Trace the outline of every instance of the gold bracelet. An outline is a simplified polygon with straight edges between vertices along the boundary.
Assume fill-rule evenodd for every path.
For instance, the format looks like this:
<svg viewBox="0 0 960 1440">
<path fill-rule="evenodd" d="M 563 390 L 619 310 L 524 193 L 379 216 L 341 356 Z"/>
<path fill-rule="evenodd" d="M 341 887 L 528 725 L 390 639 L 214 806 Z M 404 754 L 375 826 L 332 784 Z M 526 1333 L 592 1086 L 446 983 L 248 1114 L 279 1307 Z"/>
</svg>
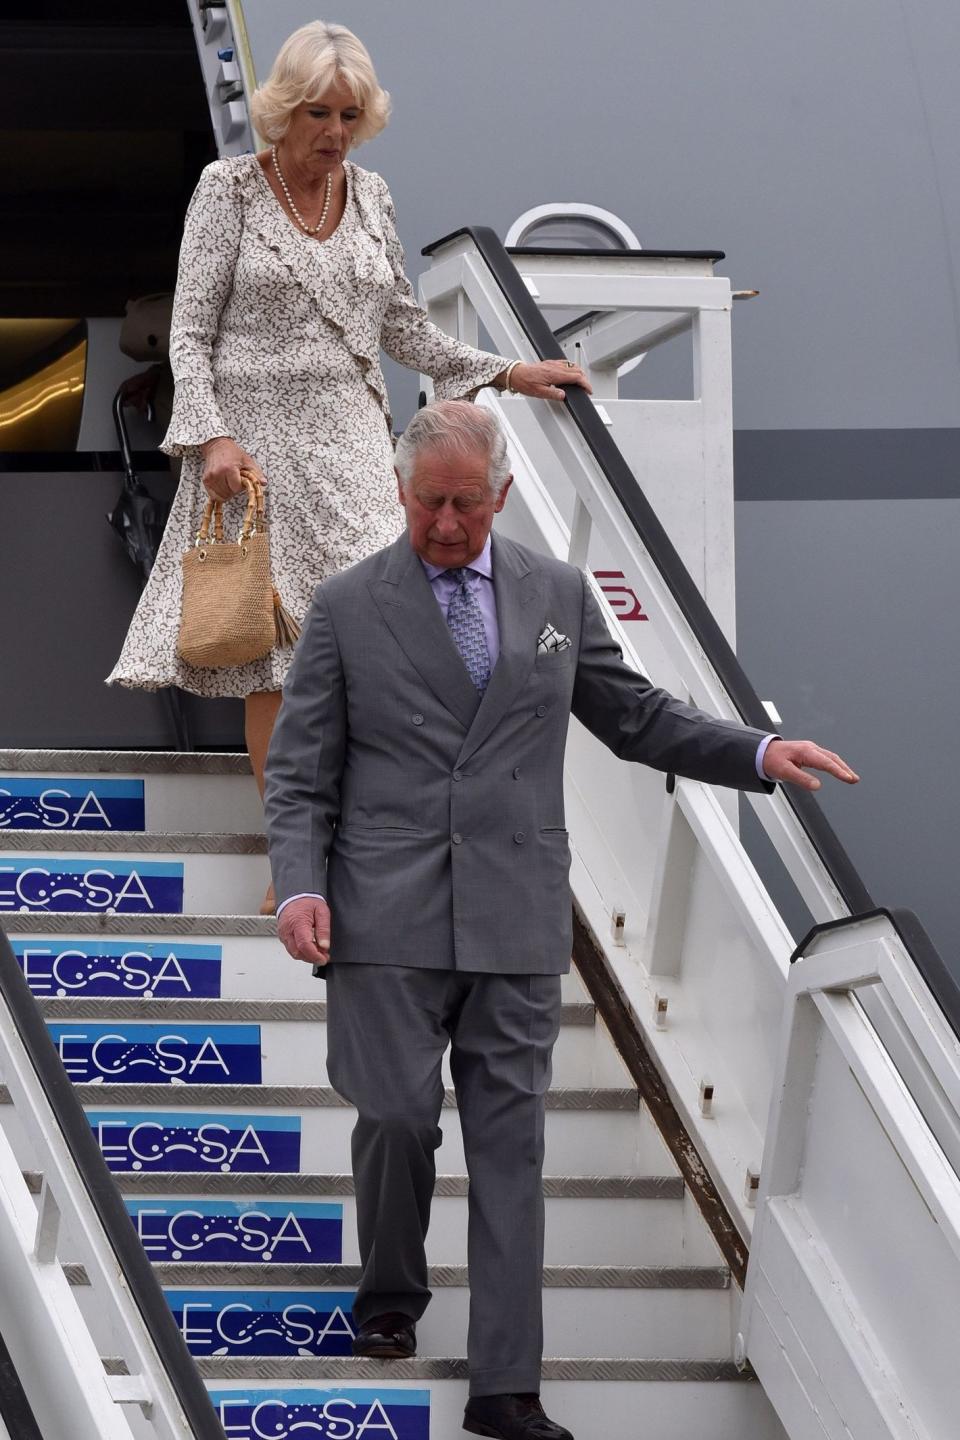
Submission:
<svg viewBox="0 0 960 1440">
<path fill-rule="evenodd" d="M 515 360 L 509 364 L 504 374 L 504 393 L 513 394 L 519 393 L 514 390 L 511 384 L 511 378 L 513 370 L 522 362 Z"/>
</svg>

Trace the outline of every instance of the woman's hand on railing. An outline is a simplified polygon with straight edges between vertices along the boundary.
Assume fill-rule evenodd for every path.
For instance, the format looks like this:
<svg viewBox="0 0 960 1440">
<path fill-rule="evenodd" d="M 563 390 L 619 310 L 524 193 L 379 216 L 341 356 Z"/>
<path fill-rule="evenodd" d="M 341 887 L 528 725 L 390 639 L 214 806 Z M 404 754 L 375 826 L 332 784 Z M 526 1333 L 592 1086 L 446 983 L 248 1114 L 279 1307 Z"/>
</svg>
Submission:
<svg viewBox="0 0 960 1440">
<path fill-rule="evenodd" d="M 565 392 L 560 386 L 565 385 L 574 385 L 584 388 L 588 393 L 592 393 L 592 388 L 584 372 L 579 367 L 568 361 L 547 360 L 531 364 L 515 364 L 510 368 L 509 381 L 509 391 L 540 399 L 565 400 Z"/>
<path fill-rule="evenodd" d="M 244 489 L 240 473 L 241 469 L 248 469 L 265 485 L 266 481 L 257 462 L 230 437 L 223 436 L 210 439 L 201 447 L 204 458 L 203 483 L 209 494 L 216 499 L 227 500 Z"/>
<path fill-rule="evenodd" d="M 817 777 L 806 773 L 810 769 L 822 771 L 847 784 L 857 784 L 860 778 L 838 755 L 825 749 L 813 742 L 804 740 L 797 741 L 778 739 L 772 739 L 767 747 L 762 762 L 764 771 L 770 780 L 793 784 L 810 792 L 820 788 L 821 782 Z"/>
</svg>

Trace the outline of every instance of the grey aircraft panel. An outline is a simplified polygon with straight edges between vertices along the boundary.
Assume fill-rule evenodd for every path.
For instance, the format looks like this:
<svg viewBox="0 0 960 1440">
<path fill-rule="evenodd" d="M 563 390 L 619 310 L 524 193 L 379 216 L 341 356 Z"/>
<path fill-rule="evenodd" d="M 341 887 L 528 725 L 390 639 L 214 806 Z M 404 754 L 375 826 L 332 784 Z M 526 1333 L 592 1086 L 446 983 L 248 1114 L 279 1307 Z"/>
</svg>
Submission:
<svg viewBox="0 0 960 1440">
<path fill-rule="evenodd" d="M 956 617 L 960 608 L 960 571 L 954 559 L 960 527 L 960 500 L 899 500 L 739 503 L 736 508 L 738 567 L 738 650 L 759 694 L 774 701 L 782 717 L 784 733 L 817 740 L 844 755 L 863 777 L 856 790 L 825 784 L 819 800 L 879 904 L 908 906 L 917 912 L 949 964 L 960 971 L 956 937 L 960 912 L 956 881 L 958 781 L 954 762 L 956 721 L 960 700 Z M 757 862 L 778 899 L 784 898 L 773 869 L 758 849 Z"/>
<path fill-rule="evenodd" d="M 532 205 L 562 198 L 588 201 L 620 213 L 647 246 L 722 247 L 735 286 L 760 288 L 760 299 L 738 308 L 734 333 L 736 426 L 751 429 L 954 427 L 960 424 L 960 333 L 956 295 L 960 265 L 960 193 L 955 183 L 955 137 L 960 131 L 960 87 L 956 86 L 960 9 L 952 0 L 810 0 L 802 6 L 782 0 L 674 0 L 670 6 L 633 6 L 608 0 L 484 0 L 424 0 L 406 7 L 389 0 L 356 0 L 337 17 L 361 35 L 395 101 L 394 117 L 382 136 L 358 152 L 358 162 L 383 172 L 394 193 L 411 273 L 420 270 L 420 246 L 465 223 L 487 223 L 503 235 L 513 219 Z M 258 77 L 263 78 L 284 36 L 317 14 L 311 0 L 246 0 L 244 10 Z M 390 380 L 399 419 L 415 404 L 415 380 L 392 371 Z"/>
</svg>

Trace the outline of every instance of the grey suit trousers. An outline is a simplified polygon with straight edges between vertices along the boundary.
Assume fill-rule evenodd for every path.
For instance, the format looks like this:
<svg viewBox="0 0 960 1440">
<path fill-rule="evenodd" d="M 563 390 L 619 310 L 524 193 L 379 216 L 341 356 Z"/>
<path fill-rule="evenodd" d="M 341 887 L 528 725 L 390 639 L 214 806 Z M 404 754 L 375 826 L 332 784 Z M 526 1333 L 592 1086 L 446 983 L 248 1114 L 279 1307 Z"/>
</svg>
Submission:
<svg viewBox="0 0 960 1440">
<path fill-rule="evenodd" d="M 430 1298 L 425 1247 L 434 1184 L 443 1091 L 441 1061 L 448 1044 L 469 1176 L 468 1259 L 471 1291 L 468 1348 L 471 1395 L 539 1392 L 542 1351 L 542 1284 L 544 1213 L 542 1186 L 545 1094 L 551 1079 L 551 1054 L 560 1023 L 560 976 L 481 973 L 351 963 L 327 968 L 329 1077 L 336 1090 L 359 1110 L 352 1143 L 362 1275 L 353 1310 L 357 1324 L 391 1310 L 420 1319 Z"/>
</svg>

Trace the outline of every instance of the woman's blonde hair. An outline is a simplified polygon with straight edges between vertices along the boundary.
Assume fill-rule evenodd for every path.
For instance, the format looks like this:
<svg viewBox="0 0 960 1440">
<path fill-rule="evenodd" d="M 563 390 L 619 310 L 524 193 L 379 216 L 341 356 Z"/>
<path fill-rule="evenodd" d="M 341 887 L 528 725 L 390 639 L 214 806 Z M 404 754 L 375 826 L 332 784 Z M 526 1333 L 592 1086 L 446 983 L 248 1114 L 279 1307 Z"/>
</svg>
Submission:
<svg viewBox="0 0 960 1440">
<path fill-rule="evenodd" d="M 278 143 L 286 133 L 293 112 L 303 101 L 319 99 L 339 78 L 346 83 L 363 112 L 356 128 L 354 141 L 357 145 L 376 136 L 386 125 L 390 112 L 390 96 L 379 85 L 369 54 L 358 38 L 344 26 L 314 21 L 295 31 L 282 46 L 267 81 L 257 89 L 251 100 L 252 118 L 257 129 L 267 142 Z"/>
</svg>

